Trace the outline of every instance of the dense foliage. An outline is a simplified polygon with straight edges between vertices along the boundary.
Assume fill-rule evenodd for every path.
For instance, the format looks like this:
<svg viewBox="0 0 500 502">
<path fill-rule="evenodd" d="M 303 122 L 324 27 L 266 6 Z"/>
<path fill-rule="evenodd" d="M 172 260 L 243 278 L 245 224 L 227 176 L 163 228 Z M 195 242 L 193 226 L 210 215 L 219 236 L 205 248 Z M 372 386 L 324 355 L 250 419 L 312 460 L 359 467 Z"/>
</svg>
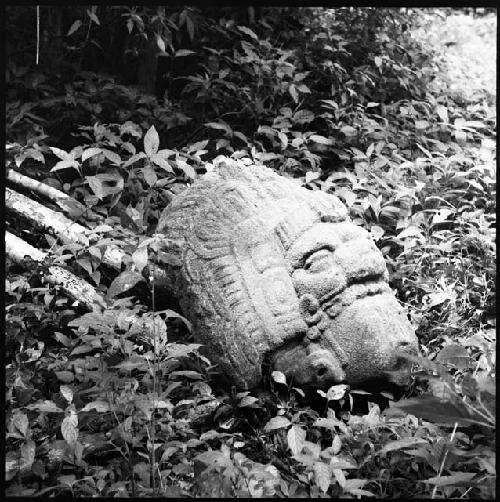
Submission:
<svg viewBox="0 0 500 502">
<path fill-rule="evenodd" d="M 444 54 L 422 45 L 422 32 L 444 29 L 449 19 L 467 17 L 464 13 L 382 8 L 283 8 L 29 7 L 7 8 L 6 136 L 8 166 L 70 194 L 82 204 L 57 207 L 94 230 L 88 244 L 62 244 L 56 237 L 31 229 L 14 217 L 8 217 L 7 228 L 39 248 L 50 248 L 50 258 L 87 280 L 106 296 L 110 305 L 102 314 L 88 313 L 42 281 L 45 264 L 22 268 L 6 260 L 6 475 L 9 495 L 140 496 L 261 496 L 494 497 L 495 475 L 495 147 L 495 96 L 485 88 L 465 95 L 450 87 Z M 415 381 L 403 400 L 337 385 L 311 403 L 276 371 L 264 391 L 238 393 L 222 380 L 198 344 L 189 342 L 189 323 L 171 304 L 158 307 L 149 267 L 172 259 L 159 253 L 155 229 L 161 210 L 196 178 L 227 157 L 264 164 L 301 181 L 306 188 L 334 193 L 347 205 L 354 221 L 368 229 L 387 260 L 391 285 L 408 308 L 425 357 L 415 359 Z M 126 252 L 119 275 L 102 263 L 105 248 L 115 242 Z M 486 12 L 474 19 L 489 37 L 496 27 L 493 15 Z M 36 44 L 37 13 L 41 21 L 40 44 Z M 365 411 L 355 413 L 356 403 L 365 399 Z"/>
</svg>

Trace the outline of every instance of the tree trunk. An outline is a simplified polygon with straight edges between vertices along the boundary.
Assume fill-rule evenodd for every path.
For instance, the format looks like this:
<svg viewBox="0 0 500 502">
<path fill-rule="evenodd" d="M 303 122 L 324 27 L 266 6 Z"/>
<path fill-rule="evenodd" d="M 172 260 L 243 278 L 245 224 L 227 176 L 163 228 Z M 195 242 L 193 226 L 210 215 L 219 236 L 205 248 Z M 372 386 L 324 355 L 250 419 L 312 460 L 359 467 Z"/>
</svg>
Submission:
<svg viewBox="0 0 500 502">
<path fill-rule="evenodd" d="M 70 298 L 79 302 L 88 310 L 93 311 L 100 311 L 106 307 L 106 302 L 102 296 L 88 283 L 60 266 L 50 265 L 45 268 L 44 277 L 48 283 L 61 288 Z M 35 248 L 10 232 L 6 232 L 5 236 L 6 252 L 7 256 L 20 265 L 25 265 L 25 256 L 41 264 L 47 258 L 47 254 Z"/>
</svg>

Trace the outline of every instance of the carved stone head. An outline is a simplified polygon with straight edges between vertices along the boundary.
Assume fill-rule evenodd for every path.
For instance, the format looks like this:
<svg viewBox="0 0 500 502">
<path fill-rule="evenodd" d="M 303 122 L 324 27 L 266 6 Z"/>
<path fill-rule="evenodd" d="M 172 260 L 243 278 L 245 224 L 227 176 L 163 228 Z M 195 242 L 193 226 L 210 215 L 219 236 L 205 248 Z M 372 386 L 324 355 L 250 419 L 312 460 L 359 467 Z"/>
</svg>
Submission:
<svg viewBox="0 0 500 502">
<path fill-rule="evenodd" d="M 338 198 L 320 191 L 310 191 L 262 166 L 247 166 L 239 162 L 229 160 L 201 178 L 191 187 L 175 198 L 161 216 L 158 229 L 168 237 L 168 252 L 177 254 L 182 266 L 168 271 L 169 287 L 179 300 L 185 316 L 192 322 L 195 337 L 209 348 L 211 354 L 240 388 L 256 387 L 262 377 L 262 365 L 266 360 L 300 385 L 322 388 L 343 381 L 355 384 L 397 369 L 399 364 L 398 352 L 417 352 L 417 339 L 403 309 L 388 286 L 385 261 L 366 231 L 350 221 L 345 207 Z"/>
</svg>

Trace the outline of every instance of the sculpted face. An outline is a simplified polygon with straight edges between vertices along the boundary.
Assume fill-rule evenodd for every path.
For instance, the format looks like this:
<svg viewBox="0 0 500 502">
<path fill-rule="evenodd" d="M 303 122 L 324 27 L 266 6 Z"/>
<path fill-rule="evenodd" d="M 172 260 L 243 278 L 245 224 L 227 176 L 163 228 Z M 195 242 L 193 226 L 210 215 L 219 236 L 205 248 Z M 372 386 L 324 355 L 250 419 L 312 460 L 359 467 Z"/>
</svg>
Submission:
<svg viewBox="0 0 500 502">
<path fill-rule="evenodd" d="M 398 351 L 417 352 L 417 340 L 404 312 L 388 285 L 385 261 L 366 231 L 349 220 L 346 208 L 338 198 L 321 191 L 310 191 L 266 168 L 229 160 L 196 181 L 191 188 L 176 197 L 161 216 L 157 231 L 166 233 L 165 250 L 178 258 L 179 265 L 167 267 L 165 288 L 178 298 L 183 312 L 192 324 L 195 339 L 205 345 L 213 358 L 239 388 L 251 388 L 258 385 L 268 364 L 292 378 L 298 385 L 322 388 L 344 381 L 353 385 L 399 368 Z"/>
<path fill-rule="evenodd" d="M 326 387 L 344 380 L 350 383 L 359 383 L 370 378 L 383 376 L 384 372 L 398 369 L 398 352 L 417 352 L 416 338 L 403 310 L 394 297 L 387 283 L 387 271 L 384 259 L 366 231 L 346 220 L 340 223 L 316 223 L 302 234 L 291 246 L 286 256 L 291 272 L 292 281 L 299 299 L 300 309 L 309 329 L 302 343 L 292 349 L 287 348 L 277 354 L 274 364 L 300 384 L 318 387 Z M 285 355 L 292 350 L 296 352 L 302 351 L 297 372 Z"/>
</svg>

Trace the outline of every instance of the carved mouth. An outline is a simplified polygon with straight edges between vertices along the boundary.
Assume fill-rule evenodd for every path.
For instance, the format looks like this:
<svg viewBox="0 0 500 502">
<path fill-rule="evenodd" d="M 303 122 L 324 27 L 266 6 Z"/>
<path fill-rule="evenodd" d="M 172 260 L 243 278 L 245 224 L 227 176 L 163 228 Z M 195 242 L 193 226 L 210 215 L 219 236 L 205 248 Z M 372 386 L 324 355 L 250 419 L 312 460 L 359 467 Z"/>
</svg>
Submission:
<svg viewBox="0 0 500 502">
<path fill-rule="evenodd" d="M 370 281 L 365 280 L 361 283 L 353 282 L 346 288 L 342 292 L 334 294 L 321 303 L 321 307 L 331 318 L 338 316 L 346 306 L 351 304 L 355 301 L 366 297 L 390 293 L 391 291 L 387 283 L 379 279 Z"/>
</svg>

